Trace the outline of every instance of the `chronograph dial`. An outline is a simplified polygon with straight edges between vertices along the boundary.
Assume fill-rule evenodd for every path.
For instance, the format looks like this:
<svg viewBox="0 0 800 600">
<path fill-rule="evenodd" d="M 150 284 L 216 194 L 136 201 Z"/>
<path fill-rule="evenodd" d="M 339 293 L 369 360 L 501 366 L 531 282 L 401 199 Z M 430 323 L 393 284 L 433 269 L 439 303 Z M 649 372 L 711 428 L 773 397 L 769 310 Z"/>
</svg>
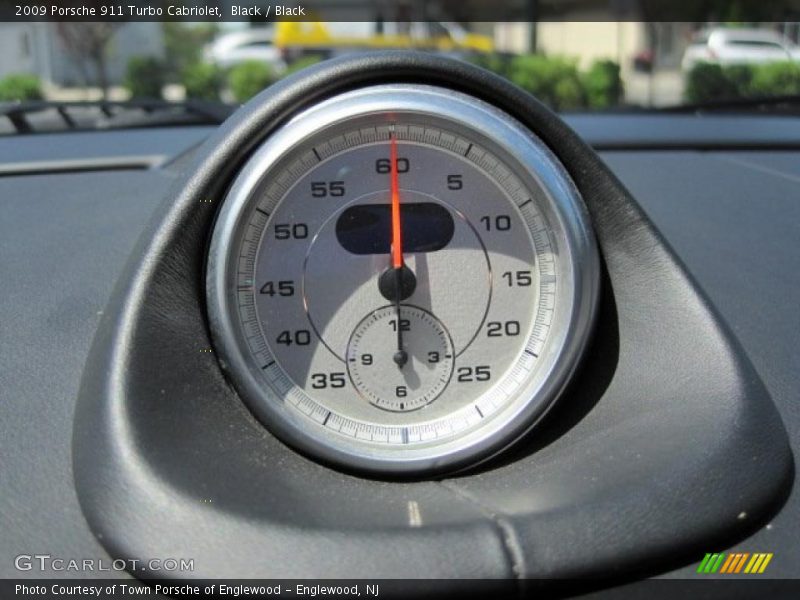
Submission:
<svg viewBox="0 0 800 600">
<path fill-rule="evenodd" d="M 440 88 L 414 85 L 383 85 L 346 92 L 300 113 L 258 147 L 233 183 L 223 203 L 210 247 L 207 283 L 212 333 L 231 380 L 253 411 L 283 440 L 328 462 L 378 472 L 426 473 L 469 465 L 502 449 L 525 433 L 557 398 L 576 366 L 591 329 L 598 288 L 598 257 L 585 209 L 565 170 L 534 134 L 497 109 L 477 99 Z"/>
<path fill-rule="evenodd" d="M 414 306 L 403 306 L 400 311 L 401 316 L 398 322 L 396 307 L 389 306 L 376 310 L 365 318 L 355 329 L 348 345 L 347 358 L 348 373 L 355 389 L 365 399 L 377 407 L 395 411 L 411 411 L 425 406 L 436 399 L 448 385 L 453 370 L 454 354 L 449 334 L 442 324 L 430 313 Z M 396 352 L 392 333 L 399 331 L 404 337 L 403 360 L 395 360 Z M 376 359 L 384 359 L 391 355 L 398 369 L 374 369 Z"/>
</svg>

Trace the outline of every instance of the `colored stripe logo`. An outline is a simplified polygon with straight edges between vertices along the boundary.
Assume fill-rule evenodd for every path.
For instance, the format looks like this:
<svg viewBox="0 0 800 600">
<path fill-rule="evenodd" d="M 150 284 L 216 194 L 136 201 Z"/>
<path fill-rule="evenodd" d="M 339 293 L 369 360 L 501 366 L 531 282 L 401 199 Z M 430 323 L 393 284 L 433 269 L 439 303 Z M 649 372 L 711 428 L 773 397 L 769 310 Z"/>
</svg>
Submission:
<svg viewBox="0 0 800 600">
<path fill-rule="evenodd" d="M 704 574 L 759 574 L 764 573 L 769 563 L 772 559 L 774 553 L 707 553 L 697 568 L 697 573 Z"/>
</svg>

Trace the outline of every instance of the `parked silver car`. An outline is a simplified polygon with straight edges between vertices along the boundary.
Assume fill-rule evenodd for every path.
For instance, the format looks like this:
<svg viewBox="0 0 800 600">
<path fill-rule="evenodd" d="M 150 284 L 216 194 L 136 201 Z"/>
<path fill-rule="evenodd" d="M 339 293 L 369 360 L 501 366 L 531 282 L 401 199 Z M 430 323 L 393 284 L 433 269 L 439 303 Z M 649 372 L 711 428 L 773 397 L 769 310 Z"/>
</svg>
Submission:
<svg viewBox="0 0 800 600">
<path fill-rule="evenodd" d="M 247 61 L 258 61 L 266 63 L 273 68 L 276 73 L 280 73 L 285 70 L 286 64 L 279 49 L 273 43 L 273 30 L 264 28 L 255 28 L 242 31 L 237 31 L 224 34 L 217 38 L 204 49 L 204 59 L 225 69 Z"/>
<path fill-rule="evenodd" d="M 720 27 L 700 31 L 685 51 L 681 65 L 686 72 L 700 62 L 706 62 L 722 64 L 756 64 L 777 61 L 800 61 L 800 48 L 775 31 L 763 29 L 724 28 Z"/>
</svg>

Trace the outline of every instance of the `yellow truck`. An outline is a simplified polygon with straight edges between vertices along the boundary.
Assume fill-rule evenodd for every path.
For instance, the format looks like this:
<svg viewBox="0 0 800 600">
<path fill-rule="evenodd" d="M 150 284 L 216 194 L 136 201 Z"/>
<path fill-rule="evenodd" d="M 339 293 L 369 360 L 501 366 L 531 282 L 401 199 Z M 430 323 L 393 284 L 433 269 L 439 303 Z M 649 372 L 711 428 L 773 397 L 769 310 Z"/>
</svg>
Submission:
<svg viewBox="0 0 800 600">
<path fill-rule="evenodd" d="M 469 32 L 459 24 L 454 22 L 315 22 L 283 21 L 276 24 L 274 44 L 286 56 L 294 58 L 306 54 L 317 54 L 329 56 L 356 49 L 422 49 L 450 53 L 462 53 L 491 52 L 494 48 L 491 37 Z"/>
</svg>

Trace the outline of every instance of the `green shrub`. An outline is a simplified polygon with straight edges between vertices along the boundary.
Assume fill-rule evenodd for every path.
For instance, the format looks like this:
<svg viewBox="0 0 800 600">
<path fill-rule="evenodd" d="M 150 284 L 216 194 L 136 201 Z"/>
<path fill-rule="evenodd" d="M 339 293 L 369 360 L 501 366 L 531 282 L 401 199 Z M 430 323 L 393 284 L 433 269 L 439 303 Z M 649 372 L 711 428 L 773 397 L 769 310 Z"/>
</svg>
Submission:
<svg viewBox="0 0 800 600">
<path fill-rule="evenodd" d="M 578 108 L 585 105 L 585 92 L 575 60 L 562 57 L 549 57 L 539 54 L 514 56 L 511 60 L 509 70 L 509 77 L 513 82 L 535 95 L 546 104 L 556 110 Z"/>
<path fill-rule="evenodd" d="M 757 66 L 754 71 L 750 87 L 750 93 L 755 96 L 800 95 L 800 66 L 792 62 L 774 62 Z"/>
<path fill-rule="evenodd" d="M 309 55 L 294 61 L 289 65 L 283 75 L 287 76 L 303 69 L 311 66 L 321 61 L 323 57 L 316 55 Z"/>
<path fill-rule="evenodd" d="M 43 96 L 39 79 L 35 76 L 27 74 L 12 74 L 0 79 L 0 101 L 20 101 L 41 100 Z"/>
<path fill-rule="evenodd" d="M 758 65 L 735 65 L 723 67 L 717 64 L 699 63 L 688 72 L 686 81 L 685 98 L 689 103 L 702 103 L 750 97 L 800 94 L 800 66 L 790 62 L 775 62 Z"/>
<path fill-rule="evenodd" d="M 188 66 L 183 70 L 182 77 L 182 82 L 188 99 L 198 99 L 214 101 L 219 100 L 220 94 L 224 85 L 224 73 L 217 66 L 206 63 L 195 63 Z"/>
<path fill-rule="evenodd" d="M 150 56 L 134 56 L 128 60 L 126 72 L 125 85 L 133 98 L 161 98 L 165 72 L 163 63 L 157 58 Z"/>
<path fill-rule="evenodd" d="M 203 46 L 210 43 L 214 40 L 219 28 L 216 23 L 205 22 L 192 24 L 174 21 L 166 21 L 161 23 L 165 52 L 165 68 L 168 80 L 173 83 L 182 82 L 186 71 L 202 60 Z"/>
<path fill-rule="evenodd" d="M 610 60 L 595 61 L 586 72 L 579 72 L 576 60 L 558 56 L 548 56 L 541 54 L 512 56 L 497 54 L 480 54 L 472 58 L 473 63 L 506 78 L 535 95 L 542 101 L 557 110 L 587 107 L 600 109 L 617 105 L 622 101 L 624 91 L 619 64 Z"/>
<path fill-rule="evenodd" d="M 494 53 L 479 53 L 472 56 L 472 62 L 478 66 L 490 71 L 505 78 L 510 79 L 510 59 L 507 55 L 503 55 Z"/>
<path fill-rule="evenodd" d="M 752 81 L 755 70 L 751 65 L 731 65 L 723 68 L 723 74 L 731 83 L 735 91 L 733 97 L 746 97 L 752 93 Z"/>
<path fill-rule="evenodd" d="M 597 109 L 604 109 L 620 104 L 623 97 L 623 84 L 620 75 L 620 67 L 616 62 L 608 60 L 599 60 L 592 63 L 588 71 L 582 77 L 587 107 Z"/>
<path fill-rule="evenodd" d="M 695 65 L 687 74 L 684 93 L 686 101 L 690 103 L 702 103 L 711 101 L 731 99 L 740 97 L 740 93 L 735 84 L 726 74 L 725 70 L 719 64 L 701 63 Z"/>
<path fill-rule="evenodd" d="M 253 60 L 246 61 L 232 68 L 229 73 L 228 84 L 236 100 L 240 102 L 245 102 L 271 84 L 276 80 L 276 75 L 270 66 L 260 61 Z"/>
</svg>

